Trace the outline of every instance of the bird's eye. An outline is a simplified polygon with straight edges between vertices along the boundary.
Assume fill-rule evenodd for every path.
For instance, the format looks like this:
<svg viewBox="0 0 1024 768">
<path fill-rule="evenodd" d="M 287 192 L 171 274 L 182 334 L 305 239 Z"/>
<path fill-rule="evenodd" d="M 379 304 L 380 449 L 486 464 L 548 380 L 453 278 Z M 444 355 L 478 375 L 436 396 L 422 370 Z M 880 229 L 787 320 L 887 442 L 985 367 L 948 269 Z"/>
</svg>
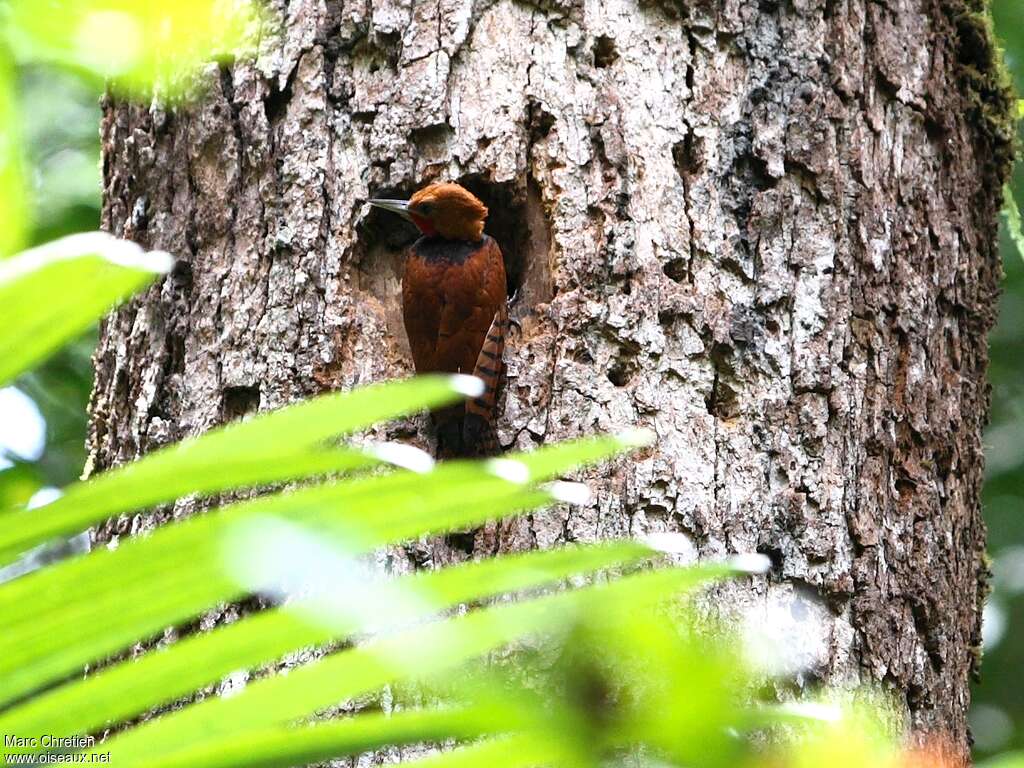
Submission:
<svg viewBox="0 0 1024 768">
<path fill-rule="evenodd" d="M 433 203 L 427 201 L 419 203 L 416 207 L 416 212 L 426 216 L 429 216 L 433 211 L 434 207 Z"/>
</svg>

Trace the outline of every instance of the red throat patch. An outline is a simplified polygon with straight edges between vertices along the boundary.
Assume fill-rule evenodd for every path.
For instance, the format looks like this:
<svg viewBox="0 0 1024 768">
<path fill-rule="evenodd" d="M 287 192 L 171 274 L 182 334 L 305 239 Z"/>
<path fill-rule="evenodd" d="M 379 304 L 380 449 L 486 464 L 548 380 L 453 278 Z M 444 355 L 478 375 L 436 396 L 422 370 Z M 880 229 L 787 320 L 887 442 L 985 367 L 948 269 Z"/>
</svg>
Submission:
<svg viewBox="0 0 1024 768">
<path fill-rule="evenodd" d="M 415 224 L 422 234 L 428 237 L 434 236 L 438 233 L 430 220 L 410 212 L 410 216 Z"/>
</svg>

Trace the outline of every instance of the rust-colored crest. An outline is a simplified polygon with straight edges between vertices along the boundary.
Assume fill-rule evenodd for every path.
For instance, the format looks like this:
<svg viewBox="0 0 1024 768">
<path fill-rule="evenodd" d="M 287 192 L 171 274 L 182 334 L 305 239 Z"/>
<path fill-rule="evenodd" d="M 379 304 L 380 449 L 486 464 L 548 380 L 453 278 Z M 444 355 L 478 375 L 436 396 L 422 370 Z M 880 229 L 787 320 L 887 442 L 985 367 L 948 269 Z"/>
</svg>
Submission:
<svg viewBox="0 0 1024 768">
<path fill-rule="evenodd" d="M 409 212 L 415 221 L 419 219 L 429 224 L 429 227 L 423 227 L 421 221 L 417 221 L 421 229 L 427 230 L 432 229 L 438 234 L 446 239 L 476 241 L 481 240 L 485 220 L 488 214 L 488 209 L 478 198 L 459 184 L 442 182 L 432 184 L 416 192 L 409 201 Z"/>
</svg>

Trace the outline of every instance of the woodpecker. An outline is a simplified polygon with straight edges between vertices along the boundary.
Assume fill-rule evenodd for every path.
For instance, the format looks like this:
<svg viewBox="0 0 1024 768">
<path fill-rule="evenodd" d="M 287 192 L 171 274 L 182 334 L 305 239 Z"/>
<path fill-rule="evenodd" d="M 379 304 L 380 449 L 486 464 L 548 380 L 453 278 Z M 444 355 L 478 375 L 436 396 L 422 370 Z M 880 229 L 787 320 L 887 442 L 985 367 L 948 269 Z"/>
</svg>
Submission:
<svg viewBox="0 0 1024 768">
<path fill-rule="evenodd" d="M 495 409 L 504 375 L 503 353 L 508 326 L 506 277 L 502 252 L 495 240 L 483 232 L 488 209 L 478 198 L 456 183 L 434 183 L 416 192 L 409 200 L 370 199 L 370 205 L 401 215 L 417 227 L 421 235 L 407 250 L 402 285 L 403 320 L 417 373 L 443 372 L 473 374 L 486 384 L 483 395 L 432 414 L 437 440 L 437 458 L 488 456 L 501 452 L 494 428 Z"/>
</svg>

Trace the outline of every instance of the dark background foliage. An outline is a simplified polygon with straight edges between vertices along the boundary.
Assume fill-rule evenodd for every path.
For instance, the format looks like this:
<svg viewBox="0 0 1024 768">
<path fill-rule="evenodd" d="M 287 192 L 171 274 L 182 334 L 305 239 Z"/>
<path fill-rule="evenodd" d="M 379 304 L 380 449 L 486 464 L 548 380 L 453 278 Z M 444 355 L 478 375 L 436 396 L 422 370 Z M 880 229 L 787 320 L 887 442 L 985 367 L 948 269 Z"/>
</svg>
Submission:
<svg viewBox="0 0 1024 768">
<path fill-rule="evenodd" d="M 24 135 L 35 215 L 30 244 L 40 244 L 66 234 L 98 228 L 100 203 L 99 140 L 99 82 L 83 80 L 79 75 L 39 66 L 22 67 L 18 72 Z M 95 329 L 16 382 L 19 389 L 34 400 L 45 423 L 45 442 L 39 455 L 18 456 L 0 449 L 22 478 L 17 491 L 20 496 L 29 496 L 40 488 L 60 487 L 78 478 L 85 460 L 86 409 L 92 382 L 91 356 L 96 338 Z M 0 414 L 0 422 L 9 420 L 12 414 Z"/>
<path fill-rule="evenodd" d="M 998 325 L 991 339 L 992 417 L 986 440 L 988 472 L 984 500 L 990 535 L 989 547 L 993 560 L 993 591 L 986 613 L 985 652 L 981 678 L 975 689 L 972 722 L 979 757 L 1010 749 L 1024 749 L 1024 686 L 1020 685 L 1024 659 L 1024 569 L 1024 457 L 1020 437 L 1024 430 L 1024 261 L 1003 232 L 1002 246 L 1006 275 Z M 76 74 L 40 67 L 27 67 L 20 70 L 24 123 L 35 201 L 34 244 L 68 233 L 96 228 L 99 218 L 98 83 L 84 81 Z M 18 495 L 27 498 L 41 489 L 63 486 L 79 476 L 84 462 L 85 415 L 92 375 L 90 357 L 96 334 L 92 332 L 16 383 L 19 390 L 33 399 L 45 424 L 45 441 L 39 454 L 19 457 L 1 449 L 12 466 L 4 471 L 19 474 Z M 1018 92 L 1024 93 L 1024 4 L 1019 0 L 993 0 L 993 15 Z M 1012 185 L 1018 200 L 1024 201 L 1024 170 L 1018 167 Z M 0 421 L 11 416 L 0 412 Z"/>
<path fill-rule="evenodd" d="M 986 646 L 980 681 L 975 687 L 972 721 L 979 756 L 999 750 L 1024 748 L 1024 688 L 1021 684 L 1021 672 L 1024 668 L 1024 582 L 1024 456 L 1020 437 L 1024 429 L 1024 255 L 1018 253 L 1003 231 L 1002 243 L 1005 277 L 999 323 L 991 338 L 992 415 L 986 436 L 987 474 L 984 502 L 989 531 L 989 550 L 993 558 L 993 591 L 986 613 Z M 992 7 L 997 33 L 1005 47 L 1006 59 L 1018 92 L 1024 94 L 1024 5 L 1018 0 L 993 0 Z M 1024 168 L 1018 163 L 1012 185 L 1016 200 L 1024 200 Z"/>
</svg>

